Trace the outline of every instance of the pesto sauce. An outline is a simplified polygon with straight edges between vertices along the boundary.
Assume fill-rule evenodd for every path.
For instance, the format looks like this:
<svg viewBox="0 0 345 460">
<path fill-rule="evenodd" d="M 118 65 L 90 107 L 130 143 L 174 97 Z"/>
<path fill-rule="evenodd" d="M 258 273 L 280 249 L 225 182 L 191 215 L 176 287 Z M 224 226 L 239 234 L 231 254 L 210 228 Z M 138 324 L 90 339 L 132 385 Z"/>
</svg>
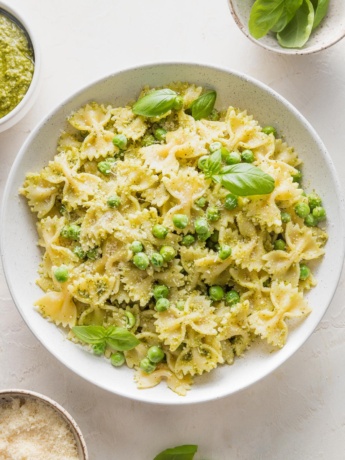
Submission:
<svg viewBox="0 0 345 460">
<path fill-rule="evenodd" d="M 4 117 L 18 105 L 27 92 L 32 80 L 34 69 L 34 59 L 33 52 L 30 46 L 27 38 L 21 28 L 6 16 L 0 14 L 0 118 Z"/>
</svg>

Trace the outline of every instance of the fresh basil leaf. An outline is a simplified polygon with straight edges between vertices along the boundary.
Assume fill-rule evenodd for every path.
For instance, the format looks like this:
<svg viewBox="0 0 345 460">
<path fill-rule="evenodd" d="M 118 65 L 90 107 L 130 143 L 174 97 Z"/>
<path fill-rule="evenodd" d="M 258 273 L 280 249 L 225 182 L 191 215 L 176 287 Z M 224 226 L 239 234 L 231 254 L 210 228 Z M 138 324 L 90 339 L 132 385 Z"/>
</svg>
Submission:
<svg viewBox="0 0 345 460">
<path fill-rule="evenodd" d="M 225 167 L 220 171 L 219 175 L 214 177 L 215 181 L 220 183 L 225 188 L 236 195 L 243 196 L 258 195 L 269 194 L 274 190 L 275 184 L 274 178 L 267 174 L 257 167 L 248 163 L 241 163 Z"/>
<path fill-rule="evenodd" d="M 220 170 L 222 165 L 222 161 L 221 150 L 219 149 L 211 154 L 205 163 L 205 165 L 203 171 L 205 175 L 206 178 L 209 178 L 219 173 Z"/>
<path fill-rule="evenodd" d="M 282 15 L 284 11 L 286 0 L 256 0 L 253 5 L 251 9 L 249 21 L 249 31 L 252 36 L 257 39 L 261 38 L 266 35 L 279 20 Z"/>
<path fill-rule="evenodd" d="M 199 120 L 203 118 L 207 118 L 211 113 L 214 107 L 217 95 L 216 91 L 210 91 L 205 93 L 200 96 L 192 103 L 190 108 L 192 116 L 195 120 Z"/>
<path fill-rule="evenodd" d="M 115 350 L 120 351 L 125 351 L 130 350 L 136 347 L 140 342 L 135 335 L 130 332 L 124 328 L 113 326 L 109 328 L 108 327 L 106 337 L 106 342 L 109 346 Z"/>
<path fill-rule="evenodd" d="M 155 460 L 193 460 L 194 456 L 198 449 L 198 445 L 182 445 L 174 448 L 167 449 L 158 454 L 154 459 Z"/>
<path fill-rule="evenodd" d="M 288 0 L 290 1 L 286 1 L 284 5 L 284 9 L 282 14 L 278 21 L 271 29 L 272 32 L 279 32 L 285 28 L 288 23 L 289 23 L 296 13 L 297 10 L 299 9 L 303 2 L 303 0 Z"/>
<path fill-rule="evenodd" d="M 102 326 L 95 326 L 92 325 L 88 326 L 75 326 L 71 328 L 76 337 L 82 341 L 89 344 L 101 344 L 105 342 L 106 336 L 106 329 Z"/>
<path fill-rule="evenodd" d="M 156 117 L 164 114 L 172 109 L 178 96 L 176 92 L 172 90 L 168 89 L 160 89 L 152 92 L 144 96 L 140 99 L 133 105 L 132 110 L 135 114 L 140 115 L 147 117 Z"/>
<path fill-rule="evenodd" d="M 312 4 L 310 0 L 304 0 L 300 8 L 299 8 L 294 16 L 284 29 L 277 34 L 278 41 L 281 46 L 287 48 L 302 48 L 309 38 L 312 31 L 314 20 L 314 9 Z"/>
<path fill-rule="evenodd" d="M 312 5 L 313 3 L 315 13 L 313 26 L 313 30 L 317 28 L 320 23 L 324 18 L 327 13 L 329 4 L 329 0 L 312 0 Z"/>
</svg>

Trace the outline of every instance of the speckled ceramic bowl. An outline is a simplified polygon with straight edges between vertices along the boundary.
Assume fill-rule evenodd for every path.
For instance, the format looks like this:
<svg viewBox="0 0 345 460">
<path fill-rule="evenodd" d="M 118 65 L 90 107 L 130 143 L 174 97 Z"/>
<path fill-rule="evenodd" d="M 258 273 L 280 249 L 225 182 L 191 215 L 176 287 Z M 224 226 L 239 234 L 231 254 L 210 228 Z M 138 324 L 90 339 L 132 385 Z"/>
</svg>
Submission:
<svg viewBox="0 0 345 460">
<path fill-rule="evenodd" d="M 80 429 L 75 421 L 69 413 L 60 405 L 49 397 L 32 391 L 19 389 L 12 389 L 8 390 L 0 390 L 0 410 L 1 408 L 1 404 L 10 402 L 15 399 L 26 400 L 30 399 L 37 400 L 53 409 L 64 421 L 71 432 L 75 440 L 78 452 L 79 460 L 88 460 L 89 458 L 85 441 Z"/>
<path fill-rule="evenodd" d="M 172 404 L 196 403 L 219 398 L 236 392 L 256 382 L 273 371 L 299 349 L 314 330 L 324 314 L 334 294 L 342 268 L 345 242 L 343 217 L 344 203 L 338 179 L 330 157 L 318 135 L 306 120 L 289 102 L 265 85 L 247 76 L 230 70 L 195 64 L 177 63 L 165 63 L 144 66 L 125 70 L 106 77 L 84 88 L 63 102 L 32 132 L 18 154 L 10 173 L 4 195 L 1 224 L 1 246 L 4 269 L 9 288 L 19 312 L 35 335 L 53 355 L 73 371 L 94 384 L 109 391 L 126 397 L 151 403 Z M 34 216 L 30 211 L 25 199 L 17 194 L 28 171 L 37 172 L 52 159 L 56 151 L 57 140 L 68 116 L 90 100 L 120 106 L 137 97 L 143 85 L 162 86 L 174 81 L 186 81 L 217 90 L 217 106 L 222 109 L 231 105 L 248 111 L 263 126 L 274 125 L 289 145 L 294 146 L 304 163 L 303 171 L 305 184 L 310 184 L 306 190 L 316 189 L 322 198 L 327 212 L 327 228 L 329 239 L 326 248 L 326 254 L 314 272 L 319 284 L 306 295 L 313 311 L 305 320 L 290 332 L 285 347 L 271 354 L 264 345 L 253 345 L 243 358 L 237 359 L 232 366 L 224 365 L 209 373 L 195 379 L 195 383 L 184 398 L 170 391 L 164 382 L 151 389 L 140 390 L 136 387 L 133 370 L 124 367 L 116 369 L 105 360 L 94 355 L 66 339 L 65 332 L 43 318 L 33 307 L 36 300 L 42 296 L 42 292 L 35 282 L 41 258 Z"/>
<path fill-rule="evenodd" d="M 304 55 L 319 52 L 328 48 L 336 43 L 345 36 L 345 0 L 331 0 L 329 6 L 328 13 L 318 28 L 314 31 L 306 44 L 300 49 L 290 49 L 281 47 L 273 34 L 269 34 L 261 39 L 257 40 L 249 34 L 248 24 L 250 13 L 254 0 L 228 0 L 231 13 L 238 27 L 251 41 L 268 50 L 278 53 L 288 55 Z"/>
<path fill-rule="evenodd" d="M 35 64 L 33 77 L 30 85 L 24 97 L 14 109 L 6 115 L 0 119 L 0 133 L 12 127 L 24 117 L 33 105 L 38 94 L 38 87 L 41 62 L 39 48 L 35 35 L 30 27 L 17 11 L 16 11 L 9 5 L 0 1 L 0 13 L 5 15 L 19 26 L 24 32 L 32 47 L 34 54 L 34 62 Z"/>
</svg>

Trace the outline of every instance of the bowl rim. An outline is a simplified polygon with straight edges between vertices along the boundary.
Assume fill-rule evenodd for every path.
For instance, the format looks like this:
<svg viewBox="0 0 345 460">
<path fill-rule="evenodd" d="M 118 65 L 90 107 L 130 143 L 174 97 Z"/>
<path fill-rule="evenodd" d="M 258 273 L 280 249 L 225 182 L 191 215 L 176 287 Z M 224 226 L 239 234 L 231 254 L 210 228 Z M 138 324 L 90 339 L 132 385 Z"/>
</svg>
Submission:
<svg viewBox="0 0 345 460">
<path fill-rule="evenodd" d="M 39 400 L 53 409 L 57 413 L 61 416 L 63 420 L 67 423 L 70 428 L 74 438 L 77 438 L 80 444 L 81 451 L 79 454 L 80 460 L 88 460 L 89 458 L 87 448 L 84 437 L 76 421 L 66 409 L 54 400 L 47 396 L 37 392 L 31 390 L 19 389 L 2 389 L 0 392 L 0 408 L 1 406 L 1 399 L 6 397 L 13 398 L 19 398 L 21 397 Z"/>
<path fill-rule="evenodd" d="M 236 24 L 243 34 L 254 43 L 258 45 L 267 50 L 283 55 L 309 55 L 318 53 L 324 50 L 329 48 L 338 42 L 342 40 L 345 36 L 345 27 L 338 36 L 335 36 L 335 38 L 326 44 L 312 46 L 304 48 L 275 48 L 261 41 L 256 39 L 250 34 L 248 29 L 242 21 L 236 12 L 234 5 L 238 3 L 238 0 L 227 0 L 228 5 L 232 16 Z"/>
<path fill-rule="evenodd" d="M 23 98 L 10 112 L 0 119 L 0 129 L 5 130 L 13 126 L 16 122 L 12 121 L 23 109 L 34 94 L 38 84 L 41 64 L 40 48 L 31 27 L 18 11 L 11 6 L 1 0 L 0 1 L 0 15 L 1 13 L 1 9 L 8 12 L 10 16 L 12 16 L 18 21 L 30 40 L 34 54 L 34 70 L 29 87 Z M 8 127 L 4 126 L 8 123 Z M 23 112 L 23 117 L 26 112 Z"/>
<path fill-rule="evenodd" d="M 10 194 L 11 185 L 27 148 L 40 130 L 60 109 L 87 90 L 110 78 L 140 69 L 170 66 L 177 66 L 194 67 L 202 69 L 208 69 L 227 74 L 231 74 L 241 80 L 249 83 L 268 93 L 286 107 L 292 113 L 319 144 L 323 159 L 327 159 L 327 164 L 335 184 L 339 201 L 339 224 L 343 235 L 345 235 L 345 202 L 341 184 L 331 157 L 318 134 L 309 122 L 288 100 L 264 83 L 246 74 L 224 67 L 200 63 L 174 61 L 148 63 L 138 66 L 127 67 L 92 81 L 70 95 L 52 109 L 48 114 L 44 115 L 23 144 L 12 165 L 5 187 L 0 215 L 4 215 Z M 143 397 L 141 389 L 134 395 L 129 395 L 122 389 L 111 390 L 104 384 L 99 383 L 87 378 L 70 364 L 67 359 L 61 359 L 54 348 L 42 342 L 39 336 L 27 322 L 19 306 L 15 288 L 12 284 L 7 269 L 7 259 L 4 255 L 5 223 L 1 218 L 0 231 L 0 239 L 1 257 L 5 278 L 14 303 L 24 321 L 35 337 L 57 360 L 61 362 L 70 370 L 96 386 L 114 394 L 145 403 L 163 405 L 179 405 L 203 403 L 229 396 L 245 389 L 265 378 L 282 365 L 299 350 L 312 334 L 329 307 L 337 289 L 342 270 L 340 269 L 336 276 L 333 290 L 329 292 L 328 302 L 322 313 L 318 313 L 316 325 L 299 341 L 299 345 L 290 349 L 286 356 L 273 366 L 241 387 L 230 392 L 224 392 L 193 400 L 188 400 L 188 396 L 179 398 L 178 400 L 158 401 L 153 397 Z M 345 253 L 345 238 L 341 238 L 338 254 L 341 267 L 343 266 Z"/>
</svg>

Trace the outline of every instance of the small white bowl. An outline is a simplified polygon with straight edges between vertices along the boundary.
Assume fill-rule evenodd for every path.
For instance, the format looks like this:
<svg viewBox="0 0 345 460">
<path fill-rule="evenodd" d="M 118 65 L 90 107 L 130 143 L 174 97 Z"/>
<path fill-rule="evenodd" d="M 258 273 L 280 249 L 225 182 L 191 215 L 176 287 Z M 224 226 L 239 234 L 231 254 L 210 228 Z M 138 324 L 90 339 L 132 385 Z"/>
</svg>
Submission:
<svg viewBox="0 0 345 460">
<path fill-rule="evenodd" d="M 10 6 L 0 1 L 0 14 L 4 13 L 19 26 L 23 29 L 32 46 L 34 57 L 34 71 L 31 83 L 26 94 L 19 104 L 9 113 L 0 119 L 0 133 L 12 127 L 24 117 L 33 105 L 38 94 L 38 85 L 41 62 L 38 44 L 32 30 L 27 23 L 21 16 L 21 15 Z"/>
<path fill-rule="evenodd" d="M 245 75 L 229 70 L 204 65 L 181 63 L 164 63 L 132 68 L 108 76 L 82 89 L 63 102 L 34 129 L 16 157 L 4 193 L 1 224 L 1 252 L 6 279 L 15 303 L 24 320 L 41 343 L 59 360 L 74 372 L 94 384 L 116 394 L 150 403 L 171 404 L 199 403 L 228 395 L 245 388 L 272 372 L 298 350 L 312 333 L 326 311 L 336 289 L 343 263 L 345 238 L 344 231 L 344 200 L 335 169 L 324 145 L 315 131 L 300 113 L 285 99 L 265 85 Z M 22 186 L 26 173 L 38 171 L 52 159 L 56 151 L 57 141 L 70 113 L 90 101 L 96 100 L 101 103 L 111 103 L 115 106 L 122 106 L 138 96 L 143 86 L 162 86 L 175 81 L 188 81 L 217 91 L 217 107 L 222 108 L 232 105 L 248 112 L 263 126 L 273 125 L 289 145 L 293 146 L 304 163 L 303 174 L 305 182 L 315 188 L 322 198 L 327 212 L 326 230 L 329 236 L 325 256 L 314 272 L 318 285 L 307 293 L 307 299 L 312 308 L 311 314 L 297 327 L 292 330 L 284 347 L 273 353 L 268 353 L 264 345 L 253 345 L 243 358 L 237 359 L 232 366 L 224 365 L 196 379 L 192 388 L 184 398 L 170 391 L 164 382 L 151 389 L 140 390 L 136 387 L 133 370 L 127 368 L 115 369 L 106 361 L 67 340 L 64 332 L 39 314 L 33 306 L 36 300 L 42 296 L 42 292 L 35 282 L 42 254 L 37 244 L 35 217 L 30 211 L 25 199 L 19 197 L 18 190 Z"/>
<path fill-rule="evenodd" d="M 8 390 L 0 390 L 0 409 L 2 403 L 7 403 L 13 401 L 14 399 L 27 400 L 36 400 L 52 408 L 64 421 L 70 430 L 75 440 L 78 452 L 79 460 L 88 460 L 89 458 L 85 441 L 80 429 L 75 421 L 69 413 L 59 404 L 50 398 L 41 394 L 32 391 L 17 389 L 12 389 Z"/>
<path fill-rule="evenodd" d="M 249 33 L 248 24 L 250 13 L 254 0 L 228 0 L 229 7 L 236 24 L 239 28 L 251 41 L 268 50 L 282 54 L 289 55 L 304 55 L 318 52 L 328 48 L 344 38 L 345 34 L 345 0 L 331 0 L 329 4 L 329 8 L 326 16 L 318 28 L 312 34 L 302 49 L 295 49 L 284 48 L 280 46 L 274 34 L 269 34 L 262 38 L 257 40 Z"/>
</svg>

